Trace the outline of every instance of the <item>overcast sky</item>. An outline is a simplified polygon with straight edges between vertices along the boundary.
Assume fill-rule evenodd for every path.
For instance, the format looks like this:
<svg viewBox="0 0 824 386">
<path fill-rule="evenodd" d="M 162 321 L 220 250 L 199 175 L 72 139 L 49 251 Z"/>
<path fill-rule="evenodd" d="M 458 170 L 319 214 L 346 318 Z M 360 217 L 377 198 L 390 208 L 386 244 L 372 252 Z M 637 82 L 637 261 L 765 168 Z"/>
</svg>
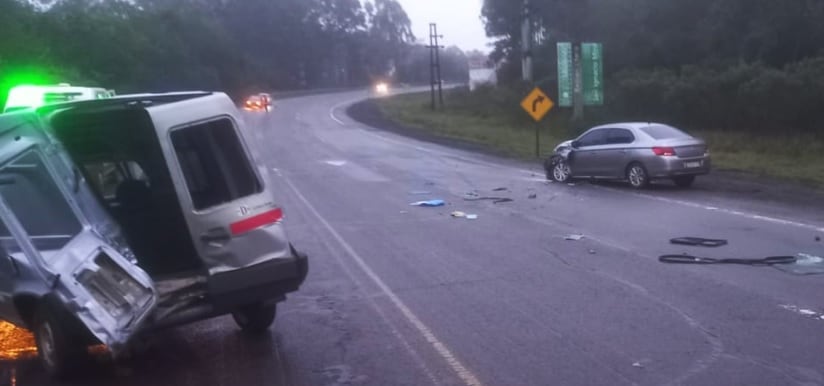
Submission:
<svg viewBox="0 0 824 386">
<path fill-rule="evenodd" d="M 415 36 L 419 40 L 424 39 L 428 44 L 429 28 L 429 23 L 438 23 L 438 33 L 444 36 L 443 46 L 456 45 L 465 51 L 477 49 L 488 53 L 492 49 L 486 45 L 492 41 L 486 37 L 483 23 L 480 18 L 483 0 L 398 0 L 402 5 L 412 21 L 412 29 Z"/>
</svg>

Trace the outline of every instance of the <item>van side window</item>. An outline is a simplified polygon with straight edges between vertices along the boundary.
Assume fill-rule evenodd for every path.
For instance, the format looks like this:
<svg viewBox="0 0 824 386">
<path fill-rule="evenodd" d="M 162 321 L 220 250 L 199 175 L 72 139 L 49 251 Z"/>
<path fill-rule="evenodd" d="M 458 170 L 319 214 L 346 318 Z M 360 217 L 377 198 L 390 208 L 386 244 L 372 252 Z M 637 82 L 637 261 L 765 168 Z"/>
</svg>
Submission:
<svg viewBox="0 0 824 386">
<path fill-rule="evenodd" d="M 171 140 L 184 176 L 195 209 L 200 210 L 212 207 L 261 192 L 261 185 L 245 152 L 235 127 L 229 118 L 220 119 L 171 131 Z"/>
<path fill-rule="evenodd" d="M 9 206 L 14 215 L 31 238 L 37 248 L 41 250 L 49 250 L 61 248 L 83 229 L 81 224 L 38 153 L 30 150 L 12 161 L 0 167 L 0 194 Z M 1 237 L 7 235 L 8 230 L 3 227 Z"/>
</svg>

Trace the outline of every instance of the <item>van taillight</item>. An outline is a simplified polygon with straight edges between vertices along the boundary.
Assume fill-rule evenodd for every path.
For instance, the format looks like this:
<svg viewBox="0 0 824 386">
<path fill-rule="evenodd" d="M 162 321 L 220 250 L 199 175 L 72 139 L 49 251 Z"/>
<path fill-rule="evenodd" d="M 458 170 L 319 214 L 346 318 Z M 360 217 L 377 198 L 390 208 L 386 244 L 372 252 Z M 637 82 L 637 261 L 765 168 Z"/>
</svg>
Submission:
<svg viewBox="0 0 824 386">
<path fill-rule="evenodd" d="M 675 149 L 671 147 L 653 147 L 652 149 L 655 155 L 660 156 L 675 156 L 676 154 Z"/>
<path fill-rule="evenodd" d="M 281 221 L 283 217 L 282 209 L 277 208 L 258 215 L 230 224 L 230 229 L 233 236 L 235 236 Z"/>
</svg>

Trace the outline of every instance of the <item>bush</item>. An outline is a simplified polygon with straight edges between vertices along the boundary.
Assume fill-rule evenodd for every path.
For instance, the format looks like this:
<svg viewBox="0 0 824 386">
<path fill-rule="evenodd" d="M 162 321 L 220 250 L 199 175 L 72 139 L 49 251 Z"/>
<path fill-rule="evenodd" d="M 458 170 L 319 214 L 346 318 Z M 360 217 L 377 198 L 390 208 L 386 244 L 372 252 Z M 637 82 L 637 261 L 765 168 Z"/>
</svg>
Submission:
<svg viewBox="0 0 824 386">
<path fill-rule="evenodd" d="M 615 120 L 659 120 L 690 127 L 720 130 L 822 133 L 818 123 L 824 120 L 824 58 L 813 58 L 778 69 L 758 64 L 739 64 L 724 68 L 709 66 L 684 66 L 677 71 L 667 69 L 651 70 L 628 70 L 617 73 L 609 82 L 607 92 L 607 109 L 611 118 Z"/>
</svg>

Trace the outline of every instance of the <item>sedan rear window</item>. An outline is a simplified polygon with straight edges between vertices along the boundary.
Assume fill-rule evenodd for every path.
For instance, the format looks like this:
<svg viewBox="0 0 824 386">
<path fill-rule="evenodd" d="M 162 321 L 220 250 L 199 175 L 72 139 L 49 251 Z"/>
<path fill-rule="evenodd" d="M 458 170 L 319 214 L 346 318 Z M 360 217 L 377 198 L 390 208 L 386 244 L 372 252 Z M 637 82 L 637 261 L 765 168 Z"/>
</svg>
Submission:
<svg viewBox="0 0 824 386">
<path fill-rule="evenodd" d="M 642 131 L 654 139 L 658 140 L 667 139 L 681 139 L 692 138 L 691 136 L 673 127 L 664 125 L 652 125 L 645 127 L 641 128 L 641 132 Z"/>
</svg>

